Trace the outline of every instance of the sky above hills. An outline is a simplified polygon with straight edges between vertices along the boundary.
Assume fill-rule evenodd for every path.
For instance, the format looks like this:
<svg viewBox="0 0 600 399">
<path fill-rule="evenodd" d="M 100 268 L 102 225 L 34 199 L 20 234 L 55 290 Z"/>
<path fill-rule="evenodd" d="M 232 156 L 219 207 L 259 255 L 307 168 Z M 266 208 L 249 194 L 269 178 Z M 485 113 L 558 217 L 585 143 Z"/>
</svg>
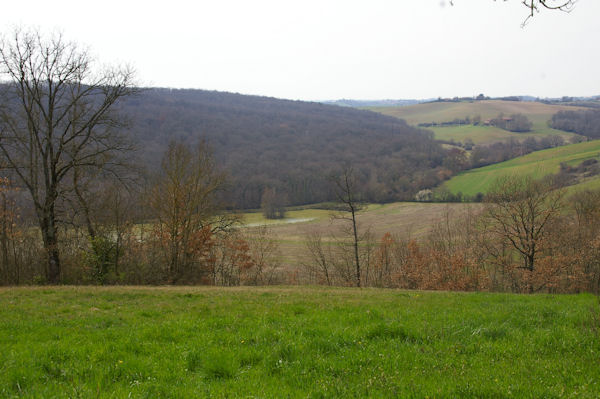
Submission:
<svg viewBox="0 0 600 399">
<path fill-rule="evenodd" d="M 0 16 L 0 24 L 6 34 L 15 26 L 37 27 L 44 31 L 60 30 L 68 38 L 87 46 L 100 61 L 107 63 L 128 63 L 137 70 L 139 85 L 217 90 L 304 100 L 414 98 L 470 96 L 482 93 L 490 96 L 527 95 L 546 97 L 600 95 L 600 52 L 597 47 L 600 36 L 600 0 L 580 0 L 570 13 L 543 10 L 521 27 L 529 11 L 517 0 L 455 0 L 452 7 L 447 0 L 323 0 L 284 1 L 278 0 L 166 1 L 124 1 L 106 0 L 101 2 L 29 0 L 4 2 Z"/>
</svg>

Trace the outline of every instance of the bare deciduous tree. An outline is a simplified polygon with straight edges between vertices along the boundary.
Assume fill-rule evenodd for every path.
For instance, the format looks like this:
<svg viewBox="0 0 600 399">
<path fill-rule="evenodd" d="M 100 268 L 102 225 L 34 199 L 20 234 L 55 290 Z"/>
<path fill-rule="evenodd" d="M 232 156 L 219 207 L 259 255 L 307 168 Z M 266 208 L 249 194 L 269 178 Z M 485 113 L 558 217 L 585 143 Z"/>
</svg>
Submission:
<svg viewBox="0 0 600 399">
<path fill-rule="evenodd" d="M 510 176 L 497 181 L 495 185 L 486 198 L 487 203 L 486 216 L 491 222 L 488 226 L 489 232 L 497 238 L 506 242 L 518 252 L 523 260 L 522 268 L 531 272 L 535 270 L 535 262 L 538 257 L 542 241 L 545 237 L 549 225 L 560 213 L 563 205 L 562 200 L 565 191 L 556 187 L 548 180 L 538 181 L 528 177 L 522 177 Z"/>
<path fill-rule="evenodd" d="M 225 185 L 225 175 L 217 170 L 212 155 L 205 142 L 201 142 L 193 151 L 183 143 L 171 142 L 162 161 L 162 174 L 158 176 L 150 193 L 149 206 L 153 215 L 157 220 L 155 225 L 159 236 L 165 248 L 169 276 L 175 282 L 182 274 L 190 272 L 189 268 L 196 262 L 198 253 L 204 251 L 206 242 L 213 234 L 220 230 L 225 230 L 236 221 L 235 217 L 220 213 L 221 206 L 216 195 Z"/>
<path fill-rule="evenodd" d="M 273 188 L 266 188 L 263 192 L 261 200 L 261 206 L 264 217 L 268 219 L 281 219 L 285 218 L 285 205 L 287 201 L 286 196 Z"/>
<path fill-rule="evenodd" d="M 349 232 L 352 238 L 353 256 L 353 261 L 355 269 L 355 282 L 357 287 L 361 287 L 361 261 L 359 251 L 359 243 L 361 239 L 359 236 L 356 217 L 358 212 L 364 207 L 358 197 L 358 192 L 356 178 L 352 168 L 347 167 L 338 175 L 331 178 L 333 183 L 337 199 L 343 206 L 343 211 L 336 214 L 333 218 L 347 220 L 350 224 L 351 228 Z"/>
<path fill-rule="evenodd" d="M 119 132 L 123 126 L 123 120 L 114 114 L 114 106 L 121 98 L 133 94 L 136 90 L 133 85 L 133 73 L 129 68 L 97 69 L 91 56 L 76 44 L 65 40 L 59 33 L 46 38 L 38 32 L 17 30 L 12 37 L 4 37 L 0 43 L 0 76 L 9 82 L 2 86 L 0 112 L 0 154 L 18 181 L 31 195 L 47 256 L 46 278 L 50 283 L 60 282 L 61 268 L 58 244 L 58 227 L 60 223 L 61 201 L 72 191 L 75 171 L 106 170 L 115 164 L 115 155 L 131 149 Z"/>
<path fill-rule="evenodd" d="M 248 271 L 245 283 L 249 285 L 268 285 L 273 284 L 275 276 L 276 266 L 275 262 L 278 254 L 278 244 L 271 230 L 265 224 L 252 230 L 252 234 L 249 234 L 246 240 L 249 245 L 251 257 L 253 261 L 253 267 Z"/>
<path fill-rule="evenodd" d="M 305 246 L 306 246 L 308 257 L 307 262 L 303 265 L 307 269 L 317 278 L 318 282 L 324 281 L 329 287 L 333 282 L 333 273 L 334 265 L 333 257 L 329 243 L 324 243 L 322 235 L 319 231 L 313 231 L 307 234 Z"/>
</svg>

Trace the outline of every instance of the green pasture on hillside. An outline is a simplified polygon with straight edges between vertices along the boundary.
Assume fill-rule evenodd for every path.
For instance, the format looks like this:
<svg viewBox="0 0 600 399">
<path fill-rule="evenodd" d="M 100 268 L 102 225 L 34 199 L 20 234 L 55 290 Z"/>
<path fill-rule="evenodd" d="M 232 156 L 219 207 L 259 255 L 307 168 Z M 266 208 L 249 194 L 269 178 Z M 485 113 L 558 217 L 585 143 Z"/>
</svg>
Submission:
<svg viewBox="0 0 600 399">
<path fill-rule="evenodd" d="M 508 115 L 519 113 L 526 114 L 533 124 L 532 131 L 525 133 L 515 133 L 492 126 L 478 125 L 479 126 L 468 125 L 439 127 L 430 127 L 426 129 L 433 131 L 436 139 L 448 141 L 452 140 L 462 143 L 467 139 L 471 139 L 476 144 L 488 144 L 509 139 L 523 139 L 529 137 L 538 138 L 551 135 L 559 135 L 568 140 L 574 134 L 549 128 L 547 124 L 553 114 L 561 110 L 573 110 L 579 108 L 570 106 L 546 104 L 535 102 L 522 102 L 491 100 L 484 101 L 442 102 L 425 103 L 399 107 L 369 107 L 370 110 L 399 118 L 404 119 L 410 124 L 416 125 L 420 123 L 434 122 L 438 123 L 451 121 L 457 118 L 462 119 L 468 116 L 472 118 L 476 115 L 480 115 L 482 120 L 494 118 L 501 113 Z"/>
<path fill-rule="evenodd" d="M 587 159 L 600 158 L 600 140 L 592 141 L 564 146 L 538 151 L 504 162 L 466 171 L 452 178 L 443 185 L 454 193 L 461 192 L 465 195 L 473 196 L 480 192 L 485 193 L 499 177 L 514 175 L 530 176 L 534 178 L 541 178 L 549 174 L 557 173 L 560 168 L 560 164 L 564 162 L 570 165 L 576 165 Z M 589 184 L 594 184 L 595 179 L 591 179 Z"/>
<path fill-rule="evenodd" d="M 383 107 L 368 107 L 367 109 L 406 120 L 409 124 L 413 124 L 435 122 L 439 123 L 451 121 L 457 118 L 461 119 L 467 116 L 472 117 L 476 115 L 480 115 L 482 120 L 494 118 L 501 113 L 508 115 L 518 113 L 524 114 L 535 124 L 545 124 L 551 118 L 553 114 L 561 110 L 575 110 L 581 108 L 571 106 L 547 104 L 536 102 L 527 102 L 492 100 L 485 100 L 483 101 L 439 102 L 424 103 L 407 106 Z"/>
<path fill-rule="evenodd" d="M 597 322 L 592 322 L 600 305 L 592 295 L 522 295 L 479 293 L 461 293 L 313 287 L 246 288 L 176 287 L 40 287 L 0 289 L 0 397 L 65 398 L 128 398 L 253 397 L 257 398 L 398 397 L 558 398 L 563 397 L 594 398 L 600 397 L 600 342 Z"/>
<path fill-rule="evenodd" d="M 567 141 L 573 134 L 549 128 L 546 124 L 542 125 L 534 125 L 531 132 L 523 133 L 515 133 L 492 126 L 488 126 L 478 125 L 480 126 L 467 125 L 443 127 L 434 127 L 426 128 L 434 132 L 435 139 L 447 141 L 453 140 L 458 143 L 464 143 L 469 138 L 474 144 L 479 145 L 492 144 L 490 143 L 505 141 L 511 139 L 522 140 L 531 137 L 539 139 L 545 136 L 560 136 Z"/>
</svg>

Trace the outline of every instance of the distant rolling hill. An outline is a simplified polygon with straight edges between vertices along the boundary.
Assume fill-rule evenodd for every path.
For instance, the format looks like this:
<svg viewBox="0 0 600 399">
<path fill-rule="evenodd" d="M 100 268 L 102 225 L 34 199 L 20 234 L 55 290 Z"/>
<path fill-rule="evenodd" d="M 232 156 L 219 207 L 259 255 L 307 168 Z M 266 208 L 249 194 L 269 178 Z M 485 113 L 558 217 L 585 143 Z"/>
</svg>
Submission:
<svg viewBox="0 0 600 399">
<path fill-rule="evenodd" d="M 567 110 L 580 109 L 577 107 L 548 104 L 537 102 L 509 101 L 495 100 L 481 100 L 483 101 L 439 102 L 431 102 L 400 107 L 370 107 L 368 109 L 388 115 L 404 119 L 411 124 L 416 124 L 424 122 L 442 122 L 464 117 L 468 115 L 480 115 L 482 119 L 492 118 L 501 113 L 507 114 L 520 113 L 526 114 L 534 123 L 545 123 L 552 115 L 560 110 Z"/>
<path fill-rule="evenodd" d="M 170 140 L 180 140 L 191 145 L 202 138 L 206 139 L 214 150 L 216 162 L 230 174 L 229 202 L 238 208 L 256 208 L 260 206 L 262 194 L 266 188 L 273 188 L 286 197 L 289 205 L 319 202 L 334 199 L 334 194 L 327 176 L 347 165 L 352 165 L 359 180 L 359 186 L 365 200 L 381 202 L 411 199 L 418 190 L 439 183 L 442 179 L 437 172 L 443 162 L 445 152 L 429 131 L 407 125 L 403 120 L 367 110 L 323 104 L 200 90 L 147 89 L 135 98 L 127 99 L 121 110 L 132 122 L 132 135 L 138 140 L 142 161 L 151 169 L 158 169 L 163 151 Z"/>
<path fill-rule="evenodd" d="M 401 99 L 397 100 L 390 99 L 380 100 L 361 100 L 343 99 L 338 100 L 322 101 L 322 103 L 326 104 L 342 106 L 359 108 L 372 107 L 389 107 L 406 106 L 430 101 L 432 100 Z"/>
<path fill-rule="evenodd" d="M 570 166 L 575 166 L 588 159 L 600 159 L 600 140 L 568 145 L 534 152 L 527 155 L 504 162 L 466 171 L 452 178 L 443 184 L 454 194 L 460 192 L 465 195 L 473 196 L 480 192 L 486 194 L 496 179 L 503 176 L 516 175 L 530 176 L 534 178 L 541 178 L 549 174 L 557 173 L 562 162 Z M 595 188 L 600 187 L 600 180 L 597 176 L 579 183 L 577 188 Z"/>
<path fill-rule="evenodd" d="M 494 118 L 501 113 L 508 115 L 519 113 L 525 114 L 533 124 L 532 131 L 527 133 L 514 133 L 491 126 L 476 126 L 470 125 L 428 128 L 433 131 L 436 139 L 450 141 L 464 142 L 468 137 L 476 144 L 487 144 L 512 138 L 541 137 L 551 135 L 559 135 L 566 139 L 573 134 L 549 128 L 546 122 L 557 112 L 563 110 L 575 110 L 581 108 L 571 106 L 547 104 L 536 102 L 490 100 L 481 101 L 440 102 L 432 102 L 399 107 L 365 107 L 367 109 L 387 115 L 404 119 L 410 124 L 416 125 L 420 123 L 434 122 L 439 123 L 479 115 L 482 120 Z"/>
</svg>

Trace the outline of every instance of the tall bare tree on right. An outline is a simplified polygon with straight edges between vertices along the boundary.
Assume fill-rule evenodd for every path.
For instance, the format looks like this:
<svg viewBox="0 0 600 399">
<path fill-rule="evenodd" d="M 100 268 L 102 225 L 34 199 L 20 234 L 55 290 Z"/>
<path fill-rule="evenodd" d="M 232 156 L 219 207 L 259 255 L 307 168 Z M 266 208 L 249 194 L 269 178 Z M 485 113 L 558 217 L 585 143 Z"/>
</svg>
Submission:
<svg viewBox="0 0 600 399">
<path fill-rule="evenodd" d="M 536 261 L 542 253 L 544 240 L 548 234 L 551 225 L 560 215 L 563 205 L 564 189 L 555 185 L 551 179 L 535 180 L 530 177 L 509 176 L 497 180 L 495 185 L 486 197 L 487 205 L 485 215 L 488 222 L 487 231 L 500 242 L 504 242 L 517 251 L 522 260 L 522 265 L 518 267 L 532 273 L 536 267 Z"/>
</svg>

